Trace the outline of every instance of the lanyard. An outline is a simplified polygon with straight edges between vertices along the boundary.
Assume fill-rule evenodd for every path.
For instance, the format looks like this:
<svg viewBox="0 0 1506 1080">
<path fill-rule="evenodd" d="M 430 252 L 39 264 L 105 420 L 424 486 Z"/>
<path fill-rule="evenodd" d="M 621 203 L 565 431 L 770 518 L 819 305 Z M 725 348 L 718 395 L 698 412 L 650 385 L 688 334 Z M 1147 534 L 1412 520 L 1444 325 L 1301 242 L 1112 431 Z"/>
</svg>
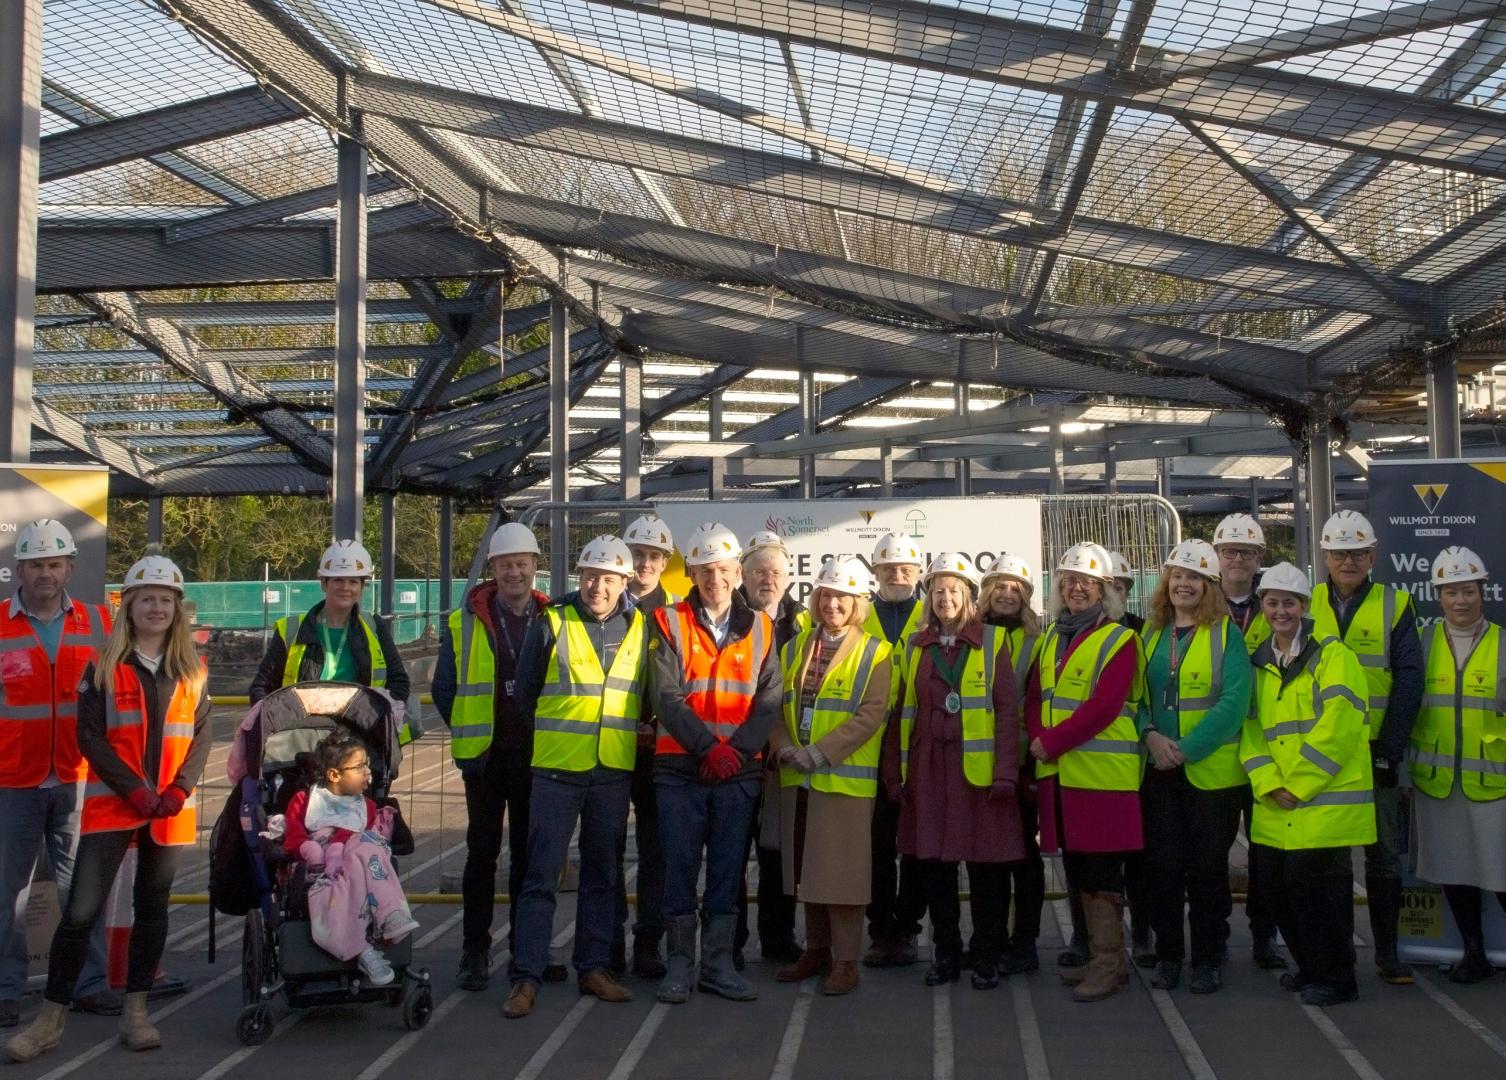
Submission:
<svg viewBox="0 0 1506 1080">
<path fill-rule="evenodd" d="M 518 646 L 514 644 L 508 626 L 507 619 L 508 611 L 504 604 L 497 600 L 496 620 L 500 636 L 505 645 L 513 667 L 516 668 L 518 657 Z M 536 613 L 536 606 L 530 598 L 525 619 L 525 634 Z"/>
<path fill-rule="evenodd" d="M 324 653 L 322 676 L 329 680 L 339 669 L 340 661 L 349 650 L 349 645 L 354 619 L 348 620 L 338 652 L 334 649 L 329 629 L 321 617 L 318 622 L 319 633 Z"/>
</svg>

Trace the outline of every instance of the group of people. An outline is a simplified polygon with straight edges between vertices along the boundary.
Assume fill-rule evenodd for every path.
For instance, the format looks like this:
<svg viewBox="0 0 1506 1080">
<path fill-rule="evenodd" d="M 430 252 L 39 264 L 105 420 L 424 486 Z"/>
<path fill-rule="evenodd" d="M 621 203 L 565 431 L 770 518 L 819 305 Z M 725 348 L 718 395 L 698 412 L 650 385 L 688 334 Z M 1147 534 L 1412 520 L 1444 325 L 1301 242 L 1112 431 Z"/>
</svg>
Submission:
<svg viewBox="0 0 1506 1080">
<path fill-rule="evenodd" d="M 1415 835 L 1418 875 L 1442 886 L 1465 947 L 1449 978 L 1474 983 L 1493 974 L 1482 936 L 1483 891 L 1506 904 L 1506 655 L 1483 609 L 1486 566 L 1475 552 L 1451 546 L 1429 564 L 1443 616 L 1420 633 L 1411 595 L 1371 580 L 1377 537 L 1363 515 L 1345 509 L 1324 524 L 1321 584 L 1287 562 L 1265 569 L 1262 526 L 1240 513 L 1169 553 L 1141 621 L 1124 609 L 1133 574 L 1123 557 L 1091 541 L 1072 545 L 1053 566 L 1044 622 L 1036 608 L 1037 573 L 1025 558 L 1002 552 L 984 574 L 959 551 L 925 560 L 910 537 L 885 535 L 869 558 L 827 559 L 804 606 L 789 598 L 790 552 L 773 532 L 742 540 L 718 523 L 703 524 L 682 545 L 690 595 L 672 596 L 660 580 L 676 547 L 668 525 L 652 514 L 584 546 L 576 565 L 580 588 L 553 600 L 534 588 L 541 548 L 527 526 L 505 523 L 488 538 L 487 576 L 448 618 L 432 690 L 464 783 L 468 817 L 459 987 L 480 991 L 490 983 L 496 873 L 507 825 L 510 897 L 505 1017 L 527 1017 L 543 984 L 569 978 L 550 954 L 557 891 L 579 828 L 580 886 L 572 960 L 579 990 L 611 1003 L 631 1000 L 624 973 L 658 981 L 658 1000 L 684 1003 L 695 988 L 741 1002 L 758 996 L 742 973 L 749 931 L 746 865 L 756 850 L 759 942 L 784 983 L 816 978 L 830 996 L 856 990 L 860 968 L 918 963 L 922 919 L 933 925 L 927 985 L 969 977 L 978 990 L 1037 967 L 1046 852 L 1061 852 L 1075 929 L 1058 960 L 1075 1001 L 1102 1001 L 1128 982 L 1124 917 L 1130 908 L 1134 955 L 1161 990 L 1180 986 L 1190 938 L 1190 991 L 1217 992 L 1233 913 L 1228 860 L 1243 818 L 1250 849 L 1247 908 L 1257 964 L 1284 970 L 1278 928 L 1296 965 L 1281 981 L 1309 1004 L 1332 1005 L 1356 997 L 1351 848 L 1361 845 L 1378 976 L 1390 984 L 1413 981 L 1397 952 L 1404 848 Z M 206 680 L 183 607 L 183 573 L 167 558 L 149 554 L 127 572 L 118 617 L 67 595 L 77 547 L 59 522 L 37 521 L 17 537 L 18 590 L 0 614 L 0 808 L 15 827 L 0 831 L 0 871 L 13 902 L 0 905 L 0 1027 L 17 1025 L 24 974 L 21 919 L 37 857 L 45 844 L 62 902 L 41 1013 L 6 1049 L 26 1061 L 58 1046 L 67 1008 L 121 1012 L 121 1041 L 136 1050 L 161 1044 L 145 1008 L 163 946 L 176 854 L 196 837 L 192 796 L 209 750 Z M 359 610 L 373 560 L 357 542 L 337 541 L 320 559 L 321 604 L 275 626 L 250 696 L 307 679 L 359 682 L 405 702 L 410 681 L 387 626 Z M 330 745 L 296 853 L 321 866 L 332 839 L 379 838 L 357 745 Z M 135 916 L 123 1003 L 104 985 L 99 913 L 129 845 L 136 845 Z M 636 907 L 630 955 L 625 848 L 630 807 L 637 831 Z M 382 929 L 406 934 L 416 925 L 395 892 Z M 973 928 L 962 940 L 959 869 L 965 862 Z M 380 978 L 383 961 L 360 941 L 362 970 Z M 405 716 L 400 741 L 420 733 Z"/>
</svg>

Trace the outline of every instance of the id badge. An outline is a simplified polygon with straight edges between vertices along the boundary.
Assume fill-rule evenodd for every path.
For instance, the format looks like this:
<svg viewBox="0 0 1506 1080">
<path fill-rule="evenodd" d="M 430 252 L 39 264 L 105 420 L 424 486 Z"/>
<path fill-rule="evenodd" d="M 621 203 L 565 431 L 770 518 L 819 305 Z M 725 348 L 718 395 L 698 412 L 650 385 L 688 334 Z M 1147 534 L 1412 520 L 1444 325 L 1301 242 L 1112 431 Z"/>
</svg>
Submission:
<svg viewBox="0 0 1506 1080">
<path fill-rule="evenodd" d="M 515 688 L 515 679 L 508 679 L 504 681 L 504 689 L 506 696 L 510 697 L 514 696 Z"/>
<path fill-rule="evenodd" d="M 799 730 L 803 741 L 807 740 L 812 729 L 814 718 L 814 708 L 807 708 L 802 710 L 800 721 Z"/>
<path fill-rule="evenodd" d="M 1173 712 L 1177 711 L 1178 705 L 1178 689 L 1175 683 L 1169 683 L 1163 688 L 1162 697 L 1162 709 L 1168 712 Z"/>
</svg>

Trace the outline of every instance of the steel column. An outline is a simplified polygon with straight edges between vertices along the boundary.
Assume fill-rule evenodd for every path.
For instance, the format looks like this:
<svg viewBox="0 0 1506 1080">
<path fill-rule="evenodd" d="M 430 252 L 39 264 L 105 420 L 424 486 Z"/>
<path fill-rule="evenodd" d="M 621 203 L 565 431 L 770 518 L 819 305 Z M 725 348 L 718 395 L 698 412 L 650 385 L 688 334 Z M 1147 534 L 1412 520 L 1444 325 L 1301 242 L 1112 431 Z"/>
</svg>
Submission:
<svg viewBox="0 0 1506 1080">
<path fill-rule="evenodd" d="M 1318 567 L 1321 562 L 1321 541 L 1322 529 L 1333 509 L 1333 489 L 1332 464 L 1327 417 L 1321 416 L 1311 422 L 1309 429 L 1308 450 L 1308 475 L 1310 551 L 1314 564 L 1314 575 L 1319 576 Z"/>
<path fill-rule="evenodd" d="M 1290 484 L 1293 509 L 1293 527 L 1296 565 L 1303 570 L 1312 568 L 1309 526 L 1309 513 L 1307 491 L 1303 476 L 1303 447 L 1294 441 L 1291 451 L 1291 471 Z"/>
<path fill-rule="evenodd" d="M 1167 457 L 1157 458 L 1156 490 L 1158 495 L 1162 498 L 1170 500 L 1173 492 L 1172 459 Z"/>
<path fill-rule="evenodd" d="M 1252 517 L 1259 517 L 1261 507 L 1260 496 L 1261 492 L 1260 481 L 1260 477 L 1250 477 L 1250 487 L 1249 500 L 1250 504 L 1249 513 Z"/>
<path fill-rule="evenodd" d="M 1064 493 L 1064 438 L 1062 430 L 1062 409 L 1060 405 L 1052 405 L 1048 407 L 1049 423 L 1049 439 L 1050 459 L 1049 494 L 1060 495 Z"/>
<path fill-rule="evenodd" d="M 454 540 L 453 527 L 453 499 L 449 496 L 441 496 L 439 500 L 438 572 L 440 599 L 438 610 L 446 613 L 452 604 Z M 490 538 L 487 536 L 482 538 L 483 547 Z"/>
<path fill-rule="evenodd" d="M 161 554 L 163 539 L 163 497 L 159 495 L 150 495 L 147 500 L 147 553 L 152 554 Z"/>
<path fill-rule="evenodd" d="M 1436 459 L 1458 458 L 1462 456 L 1462 444 L 1460 420 L 1460 396 L 1456 354 L 1453 348 L 1448 348 L 1433 358 L 1427 371 L 1428 421 L 1430 455 Z"/>
<path fill-rule="evenodd" d="M 972 486 L 971 459 L 967 457 L 960 457 L 955 460 L 957 494 L 962 497 L 972 496 Z M 970 395 L 968 384 L 959 381 L 954 384 L 954 396 L 955 414 L 964 421 L 968 418 Z"/>
<path fill-rule="evenodd" d="M 567 590 L 569 559 L 568 513 L 564 505 L 569 499 L 568 471 L 569 467 L 569 320 L 567 306 L 558 295 L 551 300 L 550 321 L 549 393 L 550 466 L 550 499 L 557 506 L 550 510 L 550 591 L 553 596 L 563 595 Z M 567 268 L 565 258 L 558 259 L 558 273 L 561 283 L 565 280 Z"/>
<path fill-rule="evenodd" d="M 333 489 L 334 503 L 333 523 L 335 538 L 360 541 L 362 534 L 365 470 L 365 389 L 367 172 L 369 155 L 359 141 L 342 136 L 338 140 L 336 255 L 336 361 L 334 379 Z"/>
<path fill-rule="evenodd" d="M 1105 448 L 1104 457 L 1104 484 L 1107 494 L 1118 494 L 1117 462 L 1114 445 L 1110 444 Z"/>
<path fill-rule="evenodd" d="M 711 444 L 718 444 L 724 436 L 723 423 L 723 413 L 724 391 L 718 388 L 711 396 L 708 403 L 708 439 Z M 723 499 L 726 470 L 726 463 L 724 457 L 708 457 L 708 497 L 712 502 Z"/>
<path fill-rule="evenodd" d="M 33 360 L 37 240 L 37 197 L 38 193 L 43 14 L 42 0 L 10 0 L 0 4 L 0 453 L 5 461 L 29 462 L 31 447 Z"/>
<path fill-rule="evenodd" d="M 892 498 L 894 494 L 894 465 L 892 453 L 892 445 L 888 440 L 884 440 L 880 447 L 880 471 L 881 493 L 884 498 Z"/>
<path fill-rule="evenodd" d="M 381 549 L 378 557 L 380 564 L 379 609 L 381 615 L 390 619 L 394 612 L 395 588 L 395 494 L 388 490 L 381 495 L 380 522 L 380 537 Z"/>
<path fill-rule="evenodd" d="M 621 434 L 619 450 L 619 470 L 622 502 L 636 502 L 640 499 L 643 401 L 642 360 L 621 352 L 618 357 L 621 406 Z M 624 511 L 623 528 L 634 515 Z"/>
<path fill-rule="evenodd" d="M 816 409 L 814 372 L 802 368 L 799 373 L 799 405 L 801 413 L 801 435 L 807 437 L 814 435 L 816 428 Z M 816 462 L 814 453 L 800 457 L 800 494 L 803 499 L 814 499 L 816 495 Z M 803 362 L 803 328 L 797 326 L 797 362 Z"/>
</svg>

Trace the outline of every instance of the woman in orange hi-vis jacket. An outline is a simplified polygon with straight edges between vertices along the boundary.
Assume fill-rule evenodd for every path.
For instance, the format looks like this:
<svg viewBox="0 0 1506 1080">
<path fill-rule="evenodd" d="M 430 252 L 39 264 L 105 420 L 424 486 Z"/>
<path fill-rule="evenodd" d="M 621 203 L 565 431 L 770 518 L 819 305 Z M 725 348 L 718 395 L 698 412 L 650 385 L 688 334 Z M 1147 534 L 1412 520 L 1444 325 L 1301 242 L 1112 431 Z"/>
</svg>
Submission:
<svg viewBox="0 0 1506 1080">
<path fill-rule="evenodd" d="M 183 603 L 183 574 L 168 558 L 147 555 L 127 572 L 120 614 L 96 664 L 89 666 L 80 686 L 77 728 L 79 746 L 89 766 L 73 882 L 62 919 L 52 940 L 47 985 L 41 1012 L 28 1029 L 6 1044 L 11 1059 L 26 1062 L 58 1046 L 64 1019 L 91 935 L 129 845 L 136 842 L 139 860 L 134 883 L 134 917 L 120 1039 L 132 1051 L 159 1047 L 160 1035 L 147 1019 L 147 996 L 165 945 L 168 901 L 181 847 L 195 842 L 196 818 L 189 801 L 210 751 L 209 703 L 204 669 L 196 653 Z"/>
</svg>

